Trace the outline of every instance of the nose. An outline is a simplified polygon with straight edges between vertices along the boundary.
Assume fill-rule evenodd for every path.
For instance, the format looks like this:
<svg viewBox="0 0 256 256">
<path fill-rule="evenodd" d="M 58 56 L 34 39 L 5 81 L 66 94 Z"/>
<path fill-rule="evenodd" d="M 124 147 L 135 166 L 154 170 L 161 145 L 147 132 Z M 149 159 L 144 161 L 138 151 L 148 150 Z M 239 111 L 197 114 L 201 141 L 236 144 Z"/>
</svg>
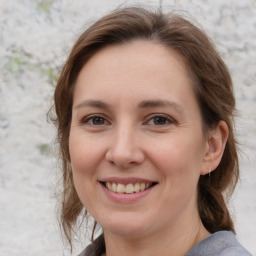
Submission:
<svg viewBox="0 0 256 256">
<path fill-rule="evenodd" d="M 106 160 L 110 162 L 112 164 L 118 167 L 123 169 L 127 169 L 140 164 L 144 161 L 145 157 L 144 153 L 140 144 L 140 141 L 137 136 L 135 131 L 132 129 L 128 129 L 127 127 L 123 129 L 118 129 L 118 130 L 114 132 L 111 142 L 106 154 Z"/>
</svg>

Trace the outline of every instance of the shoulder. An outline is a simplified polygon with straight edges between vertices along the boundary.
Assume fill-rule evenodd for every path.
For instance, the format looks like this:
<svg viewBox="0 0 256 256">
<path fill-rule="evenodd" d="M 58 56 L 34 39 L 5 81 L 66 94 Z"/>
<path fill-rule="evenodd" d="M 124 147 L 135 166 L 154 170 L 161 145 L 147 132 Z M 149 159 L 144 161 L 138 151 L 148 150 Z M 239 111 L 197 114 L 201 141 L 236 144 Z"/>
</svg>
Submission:
<svg viewBox="0 0 256 256">
<path fill-rule="evenodd" d="M 222 252 L 219 256 L 252 256 L 248 251 L 241 246 L 239 247 L 232 247 L 227 249 Z"/>
<path fill-rule="evenodd" d="M 238 241 L 236 237 L 233 232 L 227 231 L 220 231 L 215 233 L 203 240 L 192 248 L 186 255 L 187 256 L 202 256 L 206 255 L 211 256 L 252 256 Z"/>
</svg>

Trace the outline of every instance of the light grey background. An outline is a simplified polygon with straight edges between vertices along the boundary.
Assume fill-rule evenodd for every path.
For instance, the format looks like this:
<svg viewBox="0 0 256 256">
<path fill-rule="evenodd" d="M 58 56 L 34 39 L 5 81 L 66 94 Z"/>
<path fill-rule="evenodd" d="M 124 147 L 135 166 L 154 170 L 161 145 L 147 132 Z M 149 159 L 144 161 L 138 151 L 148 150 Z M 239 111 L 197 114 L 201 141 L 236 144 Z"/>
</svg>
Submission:
<svg viewBox="0 0 256 256">
<path fill-rule="evenodd" d="M 94 21 L 108 11 L 124 3 L 124 1 L 112 0 L 0 0 L 0 135 L 0 255 L 17 256 L 42 255 L 71 255 L 63 247 L 56 219 L 55 204 L 55 191 L 58 174 L 57 164 L 53 154 L 54 150 L 53 144 L 55 133 L 54 127 L 46 122 L 46 113 L 50 106 L 55 83 L 58 72 L 78 34 L 82 31 L 83 26 Z M 147 4 L 162 5 L 164 9 L 176 9 L 188 11 L 212 38 L 231 71 L 240 115 L 237 121 L 237 128 L 238 138 L 243 152 L 240 156 L 241 180 L 230 204 L 230 208 L 236 223 L 238 239 L 256 256 L 256 253 L 256 147 L 256 0 L 202 0 L 164 1 L 125 1 L 126 4 L 142 3 Z M 74 255 L 80 250 L 79 245 L 83 242 L 78 242 Z"/>
</svg>

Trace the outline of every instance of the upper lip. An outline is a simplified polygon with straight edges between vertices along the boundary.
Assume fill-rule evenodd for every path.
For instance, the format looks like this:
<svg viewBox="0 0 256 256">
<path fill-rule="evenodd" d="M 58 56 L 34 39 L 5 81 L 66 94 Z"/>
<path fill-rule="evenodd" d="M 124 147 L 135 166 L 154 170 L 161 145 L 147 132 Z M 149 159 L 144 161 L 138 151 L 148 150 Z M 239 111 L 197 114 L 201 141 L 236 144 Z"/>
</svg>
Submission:
<svg viewBox="0 0 256 256">
<path fill-rule="evenodd" d="M 151 180 L 142 178 L 138 178 L 132 177 L 128 178 L 112 177 L 107 177 L 109 178 L 100 179 L 99 182 L 105 183 L 107 182 L 119 184 L 123 184 L 125 185 L 129 184 L 144 183 L 158 183 L 154 180 Z"/>
</svg>

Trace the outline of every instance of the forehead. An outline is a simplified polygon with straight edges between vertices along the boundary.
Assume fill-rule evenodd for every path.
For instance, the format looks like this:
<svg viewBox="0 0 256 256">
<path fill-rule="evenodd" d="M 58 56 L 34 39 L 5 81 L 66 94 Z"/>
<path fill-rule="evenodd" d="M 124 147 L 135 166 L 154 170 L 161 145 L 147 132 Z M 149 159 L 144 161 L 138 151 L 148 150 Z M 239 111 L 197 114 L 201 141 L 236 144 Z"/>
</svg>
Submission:
<svg viewBox="0 0 256 256">
<path fill-rule="evenodd" d="M 170 97 L 175 96 L 174 91 L 179 91 L 185 94 L 190 94 L 194 95 L 188 71 L 183 58 L 179 53 L 160 44 L 152 42 L 138 40 L 127 43 L 109 46 L 102 49 L 92 56 L 79 73 L 75 88 L 75 102 L 77 98 L 94 96 L 98 93 L 98 96 L 104 92 L 104 96 L 109 99 L 119 92 L 118 97 L 123 96 L 128 96 L 132 93 L 134 98 L 140 97 L 145 98 L 154 96 L 157 97 Z"/>
<path fill-rule="evenodd" d="M 179 52 L 169 48 L 159 43 L 151 41 L 141 40 L 133 40 L 133 41 L 120 44 L 116 44 L 107 46 L 101 49 L 92 56 L 87 62 L 82 69 L 96 68 L 95 67 L 105 70 L 112 66 L 117 68 L 117 71 L 124 67 L 128 72 L 135 71 L 141 71 L 146 70 L 147 67 L 159 67 L 164 70 L 169 70 L 175 65 L 177 69 L 187 69 L 184 58 Z"/>
</svg>

